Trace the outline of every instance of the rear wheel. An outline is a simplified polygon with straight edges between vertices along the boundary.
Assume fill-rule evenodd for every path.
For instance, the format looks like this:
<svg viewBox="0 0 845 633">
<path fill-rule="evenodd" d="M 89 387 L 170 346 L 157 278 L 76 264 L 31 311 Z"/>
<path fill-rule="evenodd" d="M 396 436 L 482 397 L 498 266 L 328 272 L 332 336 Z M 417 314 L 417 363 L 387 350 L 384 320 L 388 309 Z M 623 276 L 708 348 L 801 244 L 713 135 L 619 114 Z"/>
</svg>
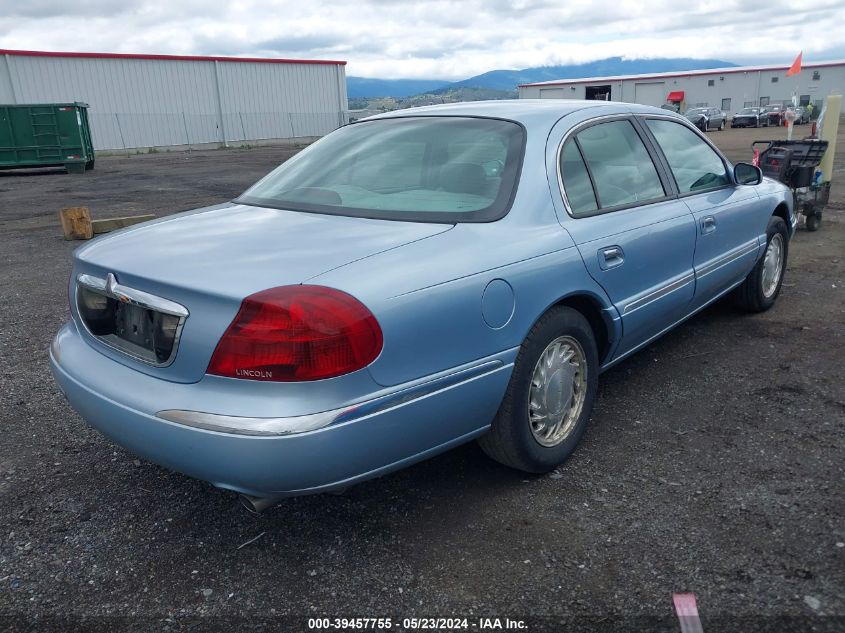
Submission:
<svg viewBox="0 0 845 633">
<path fill-rule="evenodd" d="M 738 305 L 743 309 L 753 312 L 761 312 L 771 308 L 780 292 L 787 263 L 788 249 L 788 233 L 785 221 L 778 216 L 772 216 L 769 221 L 767 229 L 767 245 L 763 256 L 735 292 L 735 298 Z"/>
<path fill-rule="evenodd" d="M 538 473 L 547 472 L 564 462 L 574 450 L 586 427 L 592 408 L 598 381 L 598 353 L 592 329 L 582 314 L 568 307 L 556 307 L 547 312 L 535 325 L 521 346 L 505 396 L 489 433 L 478 440 L 479 444 L 488 456 L 503 464 L 524 471 Z"/>
</svg>

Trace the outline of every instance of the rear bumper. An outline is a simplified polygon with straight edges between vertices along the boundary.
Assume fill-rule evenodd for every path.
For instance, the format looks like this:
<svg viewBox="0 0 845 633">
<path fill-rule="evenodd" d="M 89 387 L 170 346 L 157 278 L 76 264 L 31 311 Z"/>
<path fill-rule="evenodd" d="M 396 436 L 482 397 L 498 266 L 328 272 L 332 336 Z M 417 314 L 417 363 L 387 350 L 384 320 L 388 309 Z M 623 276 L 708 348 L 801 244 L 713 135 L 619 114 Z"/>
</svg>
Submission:
<svg viewBox="0 0 845 633">
<path fill-rule="evenodd" d="M 432 390 L 418 389 L 425 380 L 391 389 L 399 395 L 386 406 L 348 407 L 347 415 L 320 429 L 277 435 L 260 435 L 212 430 L 159 417 L 158 392 L 171 408 L 183 393 L 185 402 L 195 411 L 196 395 L 190 392 L 206 388 L 202 383 L 180 384 L 164 381 L 127 368 L 96 351 L 83 340 L 72 323 L 61 329 L 49 351 L 52 372 L 71 405 L 86 421 L 119 444 L 150 461 L 221 487 L 257 496 L 290 496 L 340 488 L 406 466 L 484 434 L 494 416 L 510 378 L 515 350 L 480 361 L 476 370 L 468 371 L 465 367 Z M 138 393 L 147 394 L 148 405 L 138 406 Z M 229 395 L 227 415 L 239 407 Z M 365 399 L 367 403 L 380 402 L 384 393 Z M 205 411 L 203 420 L 217 420 L 213 411 Z M 315 402 L 314 413 L 326 410 Z M 298 413 L 287 420 L 302 418 Z M 276 415 L 271 420 L 286 420 Z M 246 389 L 244 399 L 251 397 Z"/>
</svg>

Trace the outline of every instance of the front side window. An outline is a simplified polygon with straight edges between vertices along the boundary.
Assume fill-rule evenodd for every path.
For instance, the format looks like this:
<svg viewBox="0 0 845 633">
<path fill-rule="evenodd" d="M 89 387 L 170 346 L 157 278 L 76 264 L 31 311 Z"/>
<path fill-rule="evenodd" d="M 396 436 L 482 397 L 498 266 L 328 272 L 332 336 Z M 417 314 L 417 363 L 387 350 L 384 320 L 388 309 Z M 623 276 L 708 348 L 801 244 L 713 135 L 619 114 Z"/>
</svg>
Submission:
<svg viewBox="0 0 845 633">
<path fill-rule="evenodd" d="M 673 121 L 654 119 L 648 119 L 647 124 L 661 148 L 668 162 L 681 194 L 723 186 L 729 183 L 725 165 L 716 152 L 693 131 L 684 125 Z"/>
<path fill-rule="evenodd" d="M 524 141 L 524 129 L 516 123 L 502 120 L 461 117 L 403 117 L 360 122 L 342 128 L 325 137 L 283 164 L 243 194 L 237 201 L 246 204 L 299 211 L 400 220 L 440 222 L 473 222 L 494 220 L 507 212 L 520 170 Z"/>
<path fill-rule="evenodd" d="M 618 120 L 593 125 L 578 133 L 575 137 L 594 182 L 598 206 L 603 209 L 663 198 L 665 193 L 656 169 L 641 139 L 630 121 Z"/>
</svg>

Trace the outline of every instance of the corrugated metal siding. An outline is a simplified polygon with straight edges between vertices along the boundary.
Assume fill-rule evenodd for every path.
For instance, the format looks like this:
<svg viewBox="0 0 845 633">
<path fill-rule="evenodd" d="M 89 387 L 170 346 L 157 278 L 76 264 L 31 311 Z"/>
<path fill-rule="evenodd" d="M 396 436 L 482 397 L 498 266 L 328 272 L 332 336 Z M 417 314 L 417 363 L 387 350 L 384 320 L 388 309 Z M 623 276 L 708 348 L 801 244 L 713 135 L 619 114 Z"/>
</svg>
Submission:
<svg viewBox="0 0 845 633">
<path fill-rule="evenodd" d="M 320 65 L 263 64 L 247 63 L 218 62 L 221 102 L 227 139 L 253 139 L 286 137 L 319 136 L 341 124 L 339 115 L 342 110 L 337 78 L 338 66 Z"/>
<path fill-rule="evenodd" d="M 807 96 L 817 106 L 827 95 L 841 93 L 845 88 L 845 65 L 839 64 L 815 68 L 806 66 L 799 75 L 787 78 L 784 69 L 768 70 L 752 70 L 740 72 L 719 72 L 661 78 L 638 78 L 613 81 L 600 79 L 590 82 L 574 82 L 563 85 L 528 85 L 519 87 L 519 98 L 546 98 L 585 99 L 587 86 L 611 84 L 611 100 L 652 105 L 662 105 L 670 91 L 685 91 L 685 107 L 703 105 L 722 107 L 723 100 L 729 100 L 729 111 L 734 113 L 746 105 L 760 105 L 760 99 L 768 99 L 771 104 L 789 101 L 794 93 L 799 96 Z M 663 82 L 663 90 L 641 95 L 641 85 L 650 82 Z M 819 73 L 819 79 L 813 80 L 814 70 Z M 712 79 L 714 86 L 708 85 Z"/>
<path fill-rule="evenodd" d="M 95 149 L 114 149 L 206 143 L 239 143 L 253 140 L 324 135 L 346 121 L 345 67 L 339 65 L 97 58 L 45 57 L 6 55 L 0 62 L 0 103 L 39 103 L 80 101 L 88 103 Z"/>
</svg>

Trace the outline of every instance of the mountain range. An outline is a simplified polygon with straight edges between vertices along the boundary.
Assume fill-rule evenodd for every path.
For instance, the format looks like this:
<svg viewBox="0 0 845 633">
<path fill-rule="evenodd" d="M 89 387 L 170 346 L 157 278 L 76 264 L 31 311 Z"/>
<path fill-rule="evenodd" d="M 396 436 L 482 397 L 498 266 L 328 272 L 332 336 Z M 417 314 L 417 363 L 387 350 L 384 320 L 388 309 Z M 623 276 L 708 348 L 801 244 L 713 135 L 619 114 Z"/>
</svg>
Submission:
<svg viewBox="0 0 845 633">
<path fill-rule="evenodd" d="M 385 79 L 347 76 L 347 90 L 349 98 L 376 97 L 390 97 L 403 98 L 422 93 L 443 92 L 458 88 L 482 88 L 512 91 L 520 84 L 561 79 L 650 73 L 732 67 L 737 64 L 717 59 L 667 58 L 651 59 L 624 59 L 620 57 L 613 57 L 582 64 L 537 67 L 518 70 L 494 70 L 459 81 L 448 81 L 429 79 Z"/>
</svg>

